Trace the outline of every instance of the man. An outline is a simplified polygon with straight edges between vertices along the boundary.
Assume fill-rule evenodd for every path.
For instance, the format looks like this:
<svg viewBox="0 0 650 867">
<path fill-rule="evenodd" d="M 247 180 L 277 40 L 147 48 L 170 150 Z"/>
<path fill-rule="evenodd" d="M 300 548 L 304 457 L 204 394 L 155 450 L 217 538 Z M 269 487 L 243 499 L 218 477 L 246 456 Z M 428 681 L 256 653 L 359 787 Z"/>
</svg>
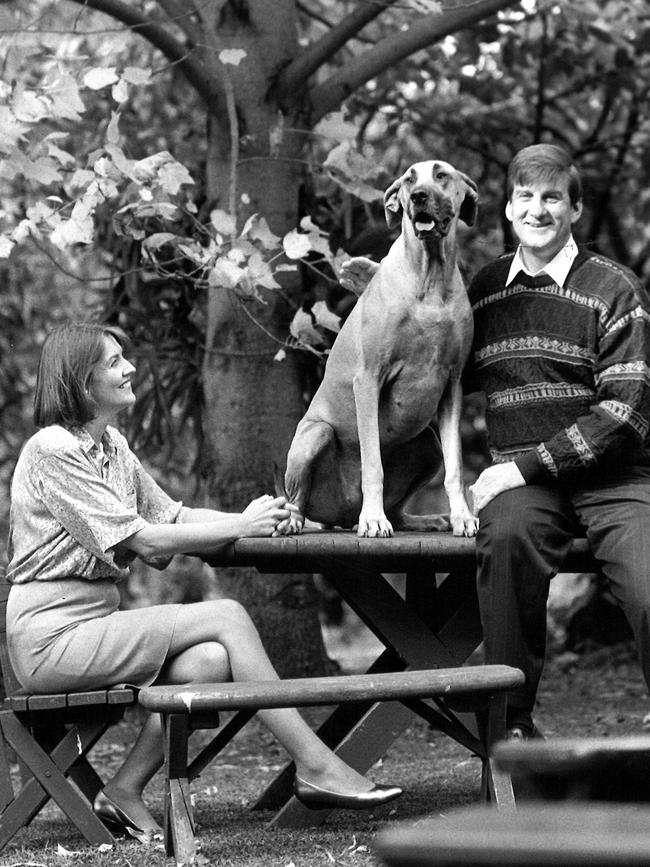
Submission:
<svg viewBox="0 0 650 867">
<path fill-rule="evenodd" d="M 562 565 L 573 536 L 584 534 L 633 630 L 645 681 L 650 686 L 650 306 L 639 280 L 629 270 L 604 257 L 576 246 L 571 230 L 583 211 L 580 177 L 568 154 L 558 146 L 542 144 L 525 148 L 516 155 L 509 169 L 507 214 L 519 243 L 518 249 L 483 268 L 471 283 L 470 292 L 476 330 L 468 374 L 468 390 L 482 390 L 487 396 L 486 428 L 493 462 L 470 489 L 480 525 L 477 541 L 478 588 L 487 662 L 518 666 L 526 675 L 526 685 L 510 695 L 509 736 L 524 739 L 536 735 L 532 712 L 545 657 L 547 599 L 550 580 Z"/>
</svg>

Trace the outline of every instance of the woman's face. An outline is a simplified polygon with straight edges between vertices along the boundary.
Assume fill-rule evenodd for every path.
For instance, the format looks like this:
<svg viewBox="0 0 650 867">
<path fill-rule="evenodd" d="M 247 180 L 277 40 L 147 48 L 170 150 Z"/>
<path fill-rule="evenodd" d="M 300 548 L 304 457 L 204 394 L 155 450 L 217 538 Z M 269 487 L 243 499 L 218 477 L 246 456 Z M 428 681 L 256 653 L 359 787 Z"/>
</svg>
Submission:
<svg viewBox="0 0 650 867">
<path fill-rule="evenodd" d="M 131 379 L 136 369 L 128 360 L 123 357 L 121 345 L 111 336 L 105 335 L 103 339 L 104 343 L 104 348 L 102 357 L 95 367 L 90 379 L 89 390 L 91 396 L 98 406 L 98 415 L 113 415 L 134 404 L 136 399 L 131 386 Z"/>
</svg>

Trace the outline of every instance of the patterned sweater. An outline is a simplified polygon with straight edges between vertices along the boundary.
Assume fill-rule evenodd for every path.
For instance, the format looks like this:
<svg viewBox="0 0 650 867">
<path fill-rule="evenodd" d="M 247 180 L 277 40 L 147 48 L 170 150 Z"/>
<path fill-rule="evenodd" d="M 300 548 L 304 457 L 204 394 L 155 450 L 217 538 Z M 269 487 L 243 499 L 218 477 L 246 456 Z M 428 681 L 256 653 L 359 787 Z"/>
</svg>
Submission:
<svg viewBox="0 0 650 867">
<path fill-rule="evenodd" d="M 478 272 L 469 289 L 475 323 L 474 345 L 466 374 L 466 391 L 484 391 L 487 398 L 486 417 L 489 447 L 494 462 L 515 461 L 527 483 L 592 483 L 604 481 L 632 468 L 639 478 L 650 478 L 650 300 L 635 274 L 605 257 L 580 249 L 562 288 L 544 273 L 531 277 L 520 272 L 508 287 L 504 287 L 513 255 L 505 255 Z"/>
</svg>

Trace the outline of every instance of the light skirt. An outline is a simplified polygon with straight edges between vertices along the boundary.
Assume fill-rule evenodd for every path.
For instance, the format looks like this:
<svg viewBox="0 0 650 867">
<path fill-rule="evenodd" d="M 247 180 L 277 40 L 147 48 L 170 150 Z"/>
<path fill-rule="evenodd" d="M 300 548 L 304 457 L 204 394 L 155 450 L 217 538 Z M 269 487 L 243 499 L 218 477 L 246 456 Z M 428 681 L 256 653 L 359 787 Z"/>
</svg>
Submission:
<svg viewBox="0 0 650 867">
<path fill-rule="evenodd" d="M 98 689 L 121 683 L 143 686 L 151 684 L 157 677 L 167 657 L 180 604 L 159 605 L 130 610 L 119 610 L 120 596 L 116 584 L 110 579 L 89 581 L 70 578 L 56 581 L 33 581 L 11 587 L 7 607 L 7 641 L 10 660 L 17 677 L 25 688 L 40 693 Z"/>
</svg>

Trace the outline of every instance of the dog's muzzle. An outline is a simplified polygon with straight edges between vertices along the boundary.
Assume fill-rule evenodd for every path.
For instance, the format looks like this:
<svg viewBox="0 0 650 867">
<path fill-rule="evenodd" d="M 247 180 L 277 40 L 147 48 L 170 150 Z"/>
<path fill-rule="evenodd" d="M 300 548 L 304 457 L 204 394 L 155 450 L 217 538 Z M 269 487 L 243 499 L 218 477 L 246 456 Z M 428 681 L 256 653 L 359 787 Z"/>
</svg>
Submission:
<svg viewBox="0 0 650 867">
<path fill-rule="evenodd" d="M 447 215 L 442 216 L 424 211 L 416 211 L 411 218 L 417 239 L 429 238 L 441 238 L 446 236 L 449 230 L 451 223 L 451 217 Z"/>
<path fill-rule="evenodd" d="M 446 197 L 438 196 L 433 196 L 426 202 L 427 195 L 420 193 L 415 193 L 411 201 L 411 220 L 416 236 L 420 240 L 430 238 L 439 239 L 445 237 L 448 233 L 451 225 L 453 214 L 453 205 Z"/>
</svg>

